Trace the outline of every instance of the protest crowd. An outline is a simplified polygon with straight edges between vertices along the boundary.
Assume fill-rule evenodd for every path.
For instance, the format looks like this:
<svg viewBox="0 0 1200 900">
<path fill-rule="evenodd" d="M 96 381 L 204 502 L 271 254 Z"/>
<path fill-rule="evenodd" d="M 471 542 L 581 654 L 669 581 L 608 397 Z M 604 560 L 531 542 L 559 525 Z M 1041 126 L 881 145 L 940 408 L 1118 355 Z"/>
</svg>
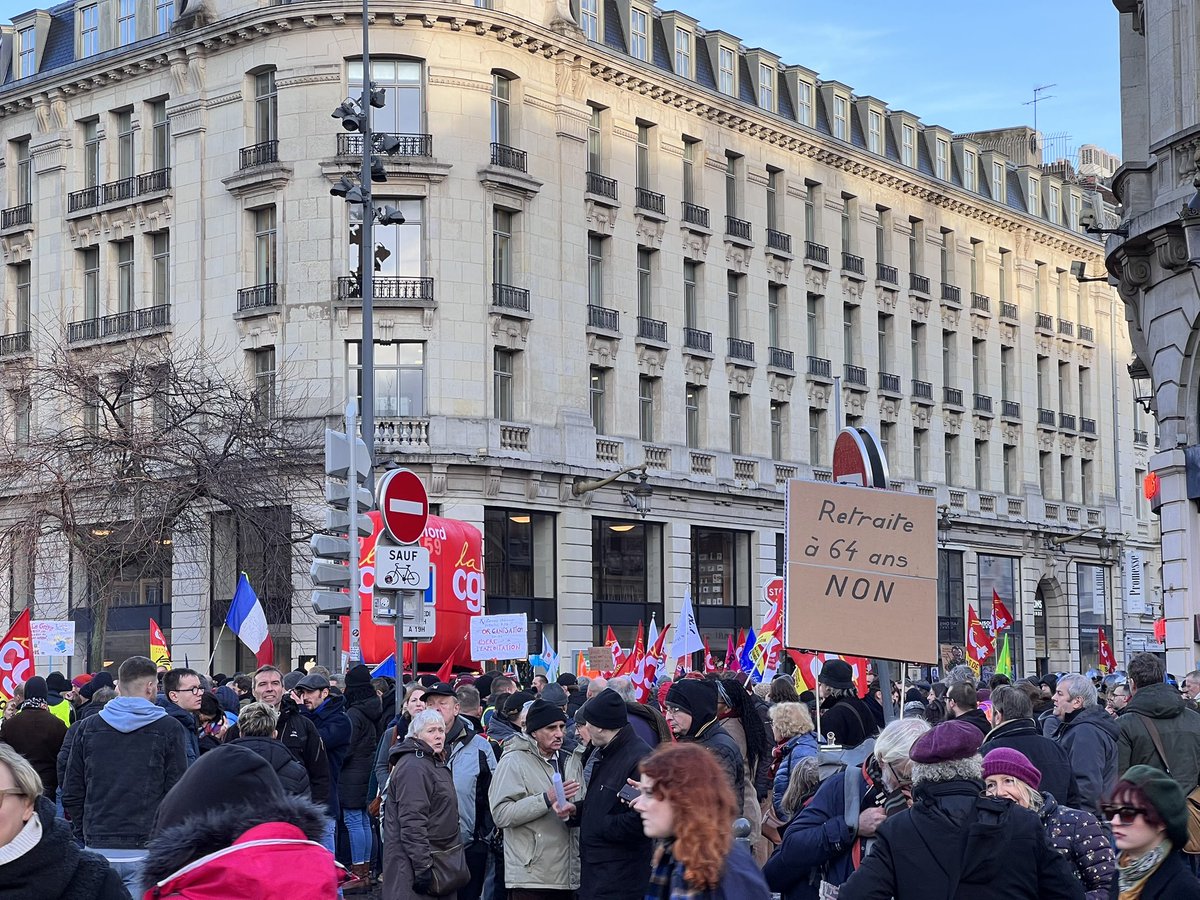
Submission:
<svg viewBox="0 0 1200 900">
<path fill-rule="evenodd" d="M 336 674 L 318 666 L 286 673 L 269 664 L 231 677 L 157 667 L 148 657 L 127 658 L 113 674 L 30 677 L 6 709 L 0 731 L 0 896 L 14 900 L 323 899 L 359 896 L 388 900 L 768 900 L 998 898 L 1118 900 L 1200 899 L 1200 670 L 1176 680 L 1153 653 L 1135 654 L 1123 672 L 980 678 L 969 665 L 952 667 L 937 681 L 882 682 L 857 663 L 826 655 L 815 676 L 746 672 L 732 653 L 722 664 L 705 652 L 705 669 L 658 678 L 614 664 L 610 677 L 488 669 L 480 674 L 374 677 L 364 664 Z"/>
</svg>

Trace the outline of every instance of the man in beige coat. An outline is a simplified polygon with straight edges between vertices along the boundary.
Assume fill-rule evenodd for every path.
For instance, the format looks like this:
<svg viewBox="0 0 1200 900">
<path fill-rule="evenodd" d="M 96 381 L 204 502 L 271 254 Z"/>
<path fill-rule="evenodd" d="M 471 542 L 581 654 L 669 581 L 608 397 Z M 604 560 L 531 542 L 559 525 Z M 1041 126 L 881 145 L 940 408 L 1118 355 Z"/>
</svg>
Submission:
<svg viewBox="0 0 1200 900">
<path fill-rule="evenodd" d="M 495 824 L 503 833 L 505 882 L 511 900 L 570 900 L 580 885 L 579 837 L 575 801 L 582 799 L 582 746 L 570 754 L 562 749 L 567 717 L 561 709 L 538 699 L 529 707 L 524 732 L 511 737 L 498 764 L 488 794 Z M 554 783 L 555 772 L 562 778 L 565 802 L 558 803 Z"/>
</svg>

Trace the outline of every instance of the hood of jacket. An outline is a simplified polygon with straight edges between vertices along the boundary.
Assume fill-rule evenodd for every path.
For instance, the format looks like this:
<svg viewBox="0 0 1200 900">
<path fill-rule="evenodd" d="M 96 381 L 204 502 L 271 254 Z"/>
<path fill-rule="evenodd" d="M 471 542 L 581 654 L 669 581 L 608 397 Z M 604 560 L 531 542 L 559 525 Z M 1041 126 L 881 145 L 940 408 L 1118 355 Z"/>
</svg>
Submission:
<svg viewBox="0 0 1200 900">
<path fill-rule="evenodd" d="M 114 729 L 123 733 L 130 733 L 168 715 L 165 710 L 142 697 L 117 696 L 110 700 L 97 714 Z"/>
<path fill-rule="evenodd" d="M 1004 737 L 1027 736 L 1040 734 L 1033 718 L 1024 718 L 1004 722 L 992 728 L 985 738 L 985 744 L 997 738 Z"/>
<path fill-rule="evenodd" d="M 1103 707 L 1096 705 L 1091 705 L 1076 712 L 1065 721 L 1060 729 L 1060 733 L 1075 728 L 1091 726 L 1096 727 L 1108 733 L 1115 740 L 1119 737 L 1120 728 L 1116 720 L 1109 716 Z"/>
<path fill-rule="evenodd" d="M 442 757 L 434 753 L 428 744 L 414 737 L 408 737 L 392 746 L 389 752 L 389 766 L 393 767 L 402 756 L 413 755 L 430 758 L 436 762 L 443 762 Z"/>
<path fill-rule="evenodd" d="M 159 701 L 158 705 L 165 710 L 168 715 L 178 721 L 189 731 L 195 731 L 198 725 L 198 721 L 194 713 L 184 710 L 177 704 L 164 698 Z"/>
<path fill-rule="evenodd" d="M 1166 683 L 1157 683 L 1138 689 L 1126 705 L 1126 711 L 1138 712 L 1151 718 L 1160 719 L 1176 718 L 1181 715 L 1186 707 L 1186 702 L 1180 694 Z"/>
<path fill-rule="evenodd" d="M 383 717 L 383 706 L 382 701 L 379 696 L 372 692 L 371 696 L 360 699 L 349 705 L 346 709 L 347 713 L 350 709 L 355 709 L 359 710 L 373 723 L 377 722 Z"/>
<path fill-rule="evenodd" d="M 164 830 L 148 844 L 143 873 L 144 884 L 152 886 L 167 879 L 184 867 L 210 854 L 230 846 L 250 829 L 270 823 L 284 823 L 300 830 L 293 837 L 319 842 L 324 833 L 326 818 L 323 808 L 305 798 L 288 795 L 275 797 L 266 797 L 239 807 L 224 806 L 213 809 L 202 808 L 176 825 Z M 244 884 L 228 896 L 276 897 L 274 891 L 264 894 L 249 889 L 251 884 Z M 305 892 L 295 896 L 312 896 Z"/>
<path fill-rule="evenodd" d="M 331 694 L 315 709 L 311 710 L 306 707 L 301 707 L 301 713 L 315 722 L 325 720 L 339 713 L 345 713 L 345 697 Z"/>
<path fill-rule="evenodd" d="M 488 725 L 487 732 L 489 740 L 504 744 L 509 738 L 521 732 L 509 721 L 498 714 L 494 714 L 491 719 Z"/>
</svg>

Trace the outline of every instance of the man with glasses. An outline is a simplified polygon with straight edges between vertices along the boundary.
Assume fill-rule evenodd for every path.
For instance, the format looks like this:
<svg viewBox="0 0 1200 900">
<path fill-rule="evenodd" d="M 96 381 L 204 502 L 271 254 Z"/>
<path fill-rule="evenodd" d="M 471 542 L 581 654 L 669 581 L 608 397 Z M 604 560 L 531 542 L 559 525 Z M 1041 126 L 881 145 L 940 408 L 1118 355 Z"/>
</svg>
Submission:
<svg viewBox="0 0 1200 900">
<path fill-rule="evenodd" d="M 134 896 L 141 896 L 140 873 L 159 804 L 187 768 L 185 737 L 180 724 L 154 703 L 157 688 L 156 665 L 147 657 L 131 657 L 121 664 L 118 674 L 118 694 L 97 714 L 79 722 L 67 761 L 61 797 L 77 839 L 86 847 L 106 857 Z"/>
<path fill-rule="evenodd" d="M 182 726 L 187 736 L 185 745 L 188 767 L 195 763 L 200 753 L 197 714 L 201 704 L 201 698 L 204 692 L 198 673 L 188 668 L 168 670 L 162 678 L 163 695 L 159 698 L 159 705 Z"/>
<path fill-rule="evenodd" d="M 1120 683 L 1115 685 L 1110 689 L 1106 703 L 1106 707 L 1110 715 L 1115 718 L 1121 715 L 1125 710 L 1131 696 L 1129 688 L 1126 684 Z"/>
</svg>

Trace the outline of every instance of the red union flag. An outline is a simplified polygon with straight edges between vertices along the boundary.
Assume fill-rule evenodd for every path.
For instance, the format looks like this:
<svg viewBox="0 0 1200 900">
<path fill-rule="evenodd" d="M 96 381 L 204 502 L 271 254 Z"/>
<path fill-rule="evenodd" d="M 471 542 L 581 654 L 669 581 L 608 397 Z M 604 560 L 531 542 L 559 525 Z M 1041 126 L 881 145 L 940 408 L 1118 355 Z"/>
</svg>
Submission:
<svg viewBox="0 0 1200 900">
<path fill-rule="evenodd" d="M 969 605 L 968 610 L 969 614 L 968 619 L 966 655 L 973 671 L 978 673 L 983 662 L 994 653 L 994 643 L 983 627 L 973 607 Z"/>
<path fill-rule="evenodd" d="M 994 635 L 998 635 L 1001 630 L 1008 629 L 1012 627 L 1014 620 L 1012 615 L 1000 598 L 997 591 L 993 588 L 992 609 L 992 631 Z"/>
<path fill-rule="evenodd" d="M 5 701 L 10 700 L 13 696 L 16 686 L 23 685 L 26 680 L 35 674 L 31 629 L 31 618 L 30 611 L 27 607 L 18 617 L 0 643 L 0 691 Z"/>
<path fill-rule="evenodd" d="M 1099 641 L 1099 666 L 1103 674 L 1107 674 L 1116 670 L 1116 661 L 1103 626 L 1098 629 Z"/>
</svg>

